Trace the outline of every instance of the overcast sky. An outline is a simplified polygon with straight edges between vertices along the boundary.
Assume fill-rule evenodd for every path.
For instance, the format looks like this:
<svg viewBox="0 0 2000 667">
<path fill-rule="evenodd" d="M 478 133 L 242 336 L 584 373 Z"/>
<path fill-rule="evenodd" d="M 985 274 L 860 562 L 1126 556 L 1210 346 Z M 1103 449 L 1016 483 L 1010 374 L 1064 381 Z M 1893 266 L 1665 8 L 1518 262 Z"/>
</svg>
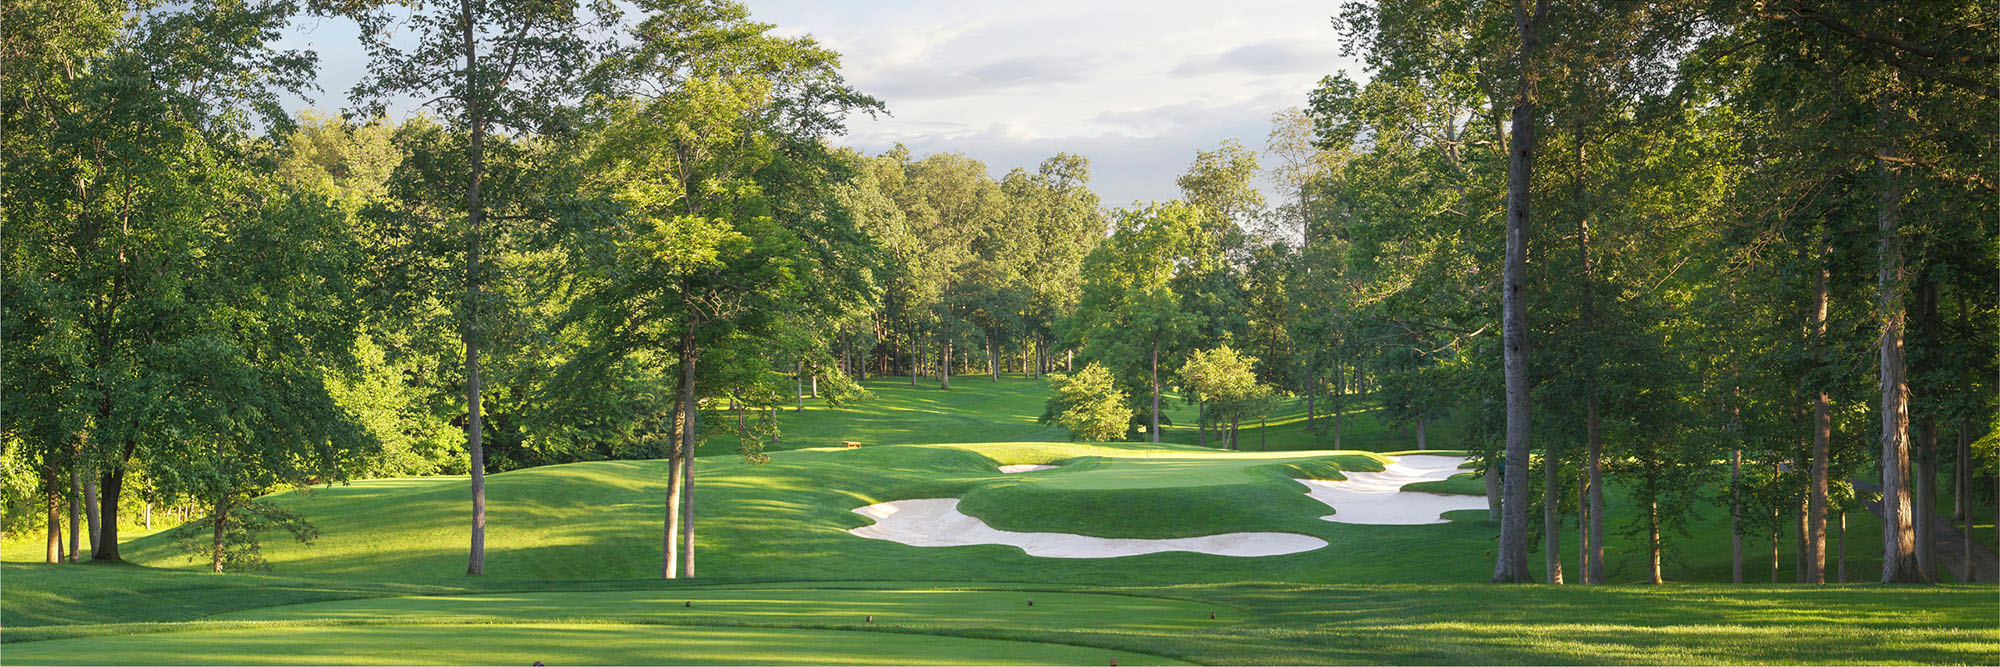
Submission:
<svg viewBox="0 0 2000 667">
<path fill-rule="evenodd" d="M 860 2 L 813 0 L 748 0 L 755 19 L 777 25 L 782 35 L 810 34 L 843 54 L 843 69 L 852 85 L 885 101 L 892 115 L 878 120 L 855 118 L 843 143 L 873 153 L 902 141 L 918 154 L 959 151 L 987 163 L 997 177 L 1016 166 L 1032 169 L 1044 157 L 1063 151 L 1083 154 L 1092 161 L 1092 185 L 1108 207 L 1178 196 L 1173 181 L 1199 150 L 1235 137 L 1254 150 L 1262 151 L 1272 112 L 1301 104 L 1321 76 L 1344 70 L 1360 79 L 1360 66 L 1341 56 L 1330 18 L 1337 8 L 1333 2 L 1166 0 L 1116 2 L 1092 0 L 947 0 Z M 309 47 L 321 53 L 321 94 L 300 104 L 331 110 L 345 106 L 345 93 L 365 67 L 351 24 L 308 18 L 286 40 L 291 47 Z"/>
</svg>

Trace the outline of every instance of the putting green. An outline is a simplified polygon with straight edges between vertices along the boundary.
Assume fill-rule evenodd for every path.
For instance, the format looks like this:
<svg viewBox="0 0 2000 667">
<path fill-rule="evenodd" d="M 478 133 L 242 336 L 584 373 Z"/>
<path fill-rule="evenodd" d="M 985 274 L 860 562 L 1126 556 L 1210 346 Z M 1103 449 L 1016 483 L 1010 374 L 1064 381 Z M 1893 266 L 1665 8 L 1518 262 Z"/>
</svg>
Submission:
<svg viewBox="0 0 2000 667">
<path fill-rule="evenodd" d="M 888 632 L 774 628 L 575 623 L 528 623 L 497 625 L 298 625 L 185 631 L 9 643 L 4 646 L 7 664 L 67 664 L 256 665 L 279 664 L 373 665 L 531 664 L 538 661 L 553 665 L 642 664 L 786 665 L 935 664 L 1106 664 L 1115 657 L 1120 665 L 1189 664 L 1144 654 L 1058 644 Z"/>
</svg>

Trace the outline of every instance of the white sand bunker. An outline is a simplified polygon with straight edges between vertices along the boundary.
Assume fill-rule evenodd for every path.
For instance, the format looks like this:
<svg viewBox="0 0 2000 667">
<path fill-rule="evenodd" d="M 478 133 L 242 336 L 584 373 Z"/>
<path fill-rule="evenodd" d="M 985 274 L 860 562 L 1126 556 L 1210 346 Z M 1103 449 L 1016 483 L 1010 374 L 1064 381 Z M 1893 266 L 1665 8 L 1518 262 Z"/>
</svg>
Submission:
<svg viewBox="0 0 2000 667">
<path fill-rule="evenodd" d="M 1001 473 L 1010 474 L 1054 469 L 1060 466 L 1050 465 L 1028 464 L 1018 464 L 1016 465 L 1002 465 L 997 468 Z"/>
<path fill-rule="evenodd" d="M 1484 496 L 1403 491 L 1403 485 L 1417 482 L 1444 480 L 1459 472 L 1458 466 L 1466 460 L 1462 457 L 1433 455 L 1405 455 L 1394 458 L 1382 472 L 1345 472 L 1346 481 L 1299 479 L 1309 487 L 1308 495 L 1332 507 L 1337 513 L 1322 518 L 1328 521 L 1353 524 L 1412 525 L 1447 523 L 1441 514 L 1450 511 L 1488 508 Z"/>
<path fill-rule="evenodd" d="M 955 498 L 897 500 L 852 510 L 877 521 L 872 525 L 849 530 L 853 535 L 923 547 L 983 545 L 1009 545 L 1021 548 L 1030 556 L 1057 558 L 1107 558 L 1173 551 L 1185 551 L 1224 556 L 1249 557 L 1280 555 L 1308 551 L 1326 546 L 1327 542 L 1317 537 L 1288 533 L 1255 532 L 1231 533 L 1187 538 L 1157 539 L 1105 538 L 1064 533 L 1036 533 L 1004 531 L 992 528 L 979 519 L 959 512 Z"/>
</svg>

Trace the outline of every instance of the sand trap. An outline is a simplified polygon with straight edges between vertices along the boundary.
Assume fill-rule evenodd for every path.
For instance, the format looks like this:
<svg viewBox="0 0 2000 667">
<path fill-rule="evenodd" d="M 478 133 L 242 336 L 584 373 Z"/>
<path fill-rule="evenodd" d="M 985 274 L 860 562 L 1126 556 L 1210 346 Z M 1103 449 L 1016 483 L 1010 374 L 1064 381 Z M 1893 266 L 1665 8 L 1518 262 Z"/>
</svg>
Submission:
<svg viewBox="0 0 2000 667">
<path fill-rule="evenodd" d="M 1332 507 L 1337 513 L 1322 518 L 1328 521 L 1353 524 L 1408 525 L 1448 523 L 1441 515 L 1449 511 L 1488 508 L 1484 496 L 1404 491 L 1400 487 L 1415 482 L 1444 480 L 1461 471 L 1458 466 L 1465 461 L 1464 457 L 1432 455 L 1405 455 L 1394 458 L 1382 472 L 1346 472 L 1347 481 L 1299 479 L 1309 487 L 1308 495 Z"/>
<path fill-rule="evenodd" d="M 1003 465 L 998 467 L 999 471 L 1007 474 L 1029 472 L 1053 469 L 1059 467 L 1052 465 L 1024 464 L 1017 465 Z"/>
<path fill-rule="evenodd" d="M 1301 534 L 1259 532 L 1231 533 L 1188 538 L 1156 539 L 1105 538 L 1063 533 L 1033 533 L 1004 531 L 991 528 L 981 520 L 958 511 L 955 497 L 891 501 L 852 510 L 877 521 L 872 525 L 852 529 L 848 532 L 864 538 L 887 540 L 913 546 L 928 547 L 983 545 L 1007 545 L 1019 547 L 1032 556 L 1054 558 L 1107 558 L 1173 551 L 1184 551 L 1236 557 L 1252 557 L 1291 554 L 1325 547 L 1326 540 Z"/>
</svg>

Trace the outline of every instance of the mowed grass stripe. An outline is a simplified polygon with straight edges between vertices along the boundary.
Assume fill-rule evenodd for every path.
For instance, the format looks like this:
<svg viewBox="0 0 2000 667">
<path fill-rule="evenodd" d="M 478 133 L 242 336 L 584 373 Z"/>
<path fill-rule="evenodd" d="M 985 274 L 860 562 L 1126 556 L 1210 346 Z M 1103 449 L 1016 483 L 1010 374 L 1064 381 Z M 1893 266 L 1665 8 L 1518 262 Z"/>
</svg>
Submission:
<svg viewBox="0 0 2000 667">
<path fill-rule="evenodd" d="M 6 643 L 5 663 L 27 665 L 275 665 L 298 664 L 349 665 L 408 664 L 412 665 L 527 664 L 540 660 L 549 664 L 874 665 L 1096 665 L 1116 658 L 1121 665 L 1180 665 L 1186 662 L 1137 652 L 1030 641 L 990 639 L 904 632 L 761 627 L 598 623 L 510 623 L 481 625 L 395 624 L 267 627 L 199 630 Z"/>
</svg>

